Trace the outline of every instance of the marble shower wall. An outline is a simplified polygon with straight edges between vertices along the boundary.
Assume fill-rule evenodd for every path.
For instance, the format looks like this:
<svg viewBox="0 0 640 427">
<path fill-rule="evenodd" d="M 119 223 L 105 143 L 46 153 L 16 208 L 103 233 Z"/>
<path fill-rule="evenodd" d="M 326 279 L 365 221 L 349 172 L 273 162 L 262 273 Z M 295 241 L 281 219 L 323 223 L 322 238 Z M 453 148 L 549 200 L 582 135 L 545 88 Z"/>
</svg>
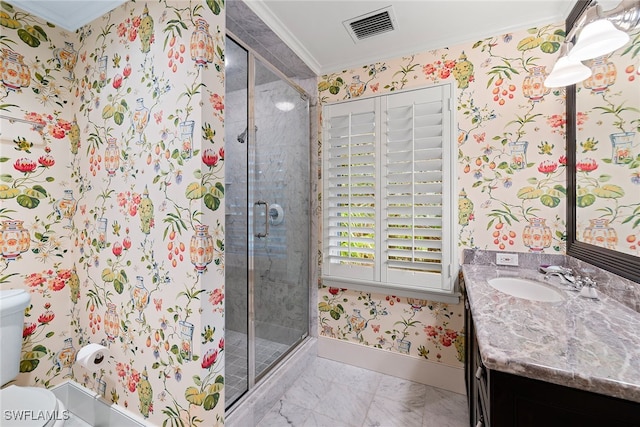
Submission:
<svg viewBox="0 0 640 427">
<path fill-rule="evenodd" d="M 298 94 L 283 81 L 273 81 L 257 85 L 255 102 L 256 116 L 256 138 L 257 150 L 254 162 L 247 167 L 254 168 L 257 178 L 255 200 L 266 200 L 270 205 L 277 204 L 283 209 L 283 223 L 270 225 L 268 238 L 255 238 L 254 265 L 256 273 L 256 327 L 258 336 L 282 342 L 290 343 L 298 339 L 303 331 L 295 326 L 305 319 L 301 329 L 306 329 L 308 306 L 308 240 L 299 237 L 309 229 L 309 142 L 308 111 Z M 246 327 L 246 247 L 241 243 L 246 242 L 246 216 L 240 216 L 246 209 L 243 199 L 231 197 L 228 202 L 231 207 L 227 213 L 228 227 L 233 227 L 233 239 L 228 246 L 227 273 L 228 293 L 234 295 L 226 314 L 227 324 L 230 329 L 244 331 Z M 236 142 L 237 136 L 246 128 L 246 117 L 239 115 L 245 109 L 235 108 L 225 125 L 229 135 L 228 148 L 231 156 L 241 162 L 246 154 L 247 145 Z M 242 194 L 247 185 L 247 176 L 244 168 L 232 164 L 227 175 L 228 183 L 236 194 Z M 227 104 L 239 106 L 246 102 L 246 91 L 240 90 L 228 94 Z M 289 111 L 283 111 L 277 108 L 276 103 L 286 101 L 291 102 L 297 107 Z M 258 232 L 264 230 L 262 215 L 257 221 Z M 261 67 L 259 73 L 267 73 Z"/>
<path fill-rule="evenodd" d="M 2 114 L 37 123 L 35 134 L 29 124 L 6 137 L 2 131 L 3 192 L 2 216 L 26 219 L 31 246 L 20 258 L 6 263 L 2 287 L 26 287 L 34 293 L 34 306 L 26 319 L 19 384 L 51 386 L 67 376 L 103 394 L 108 400 L 148 419 L 151 424 L 213 425 L 224 420 L 224 185 L 224 8 L 222 2 L 178 1 L 130 2 L 70 34 L 3 4 L 3 64 L 18 71 L 18 81 L 3 75 Z M 90 374 L 73 362 L 76 350 L 93 341 L 109 346 L 112 356 L 104 369 Z M 14 166 L 5 173 L 5 164 Z"/>
</svg>

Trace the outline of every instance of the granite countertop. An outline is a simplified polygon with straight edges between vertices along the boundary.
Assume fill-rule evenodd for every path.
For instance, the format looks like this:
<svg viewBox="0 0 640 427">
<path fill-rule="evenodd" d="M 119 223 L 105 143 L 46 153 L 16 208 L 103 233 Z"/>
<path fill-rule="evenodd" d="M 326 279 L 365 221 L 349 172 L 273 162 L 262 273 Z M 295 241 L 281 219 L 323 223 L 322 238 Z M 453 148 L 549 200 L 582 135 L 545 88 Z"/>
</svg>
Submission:
<svg viewBox="0 0 640 427">
<path fill-rule="evenodd" d="M 468 297 L 475 325 L 482 361 L 487 368 L 633 401 L 640 402 L 640 314 L 599 292 L 599 300 L 585 299 L 561 285 L 555 285 L 564 292 L 566 299 L 560 302 L 539 302 L 513 297 L 494 289 L 486 280 L 496 277 L 517 277 L 543 281 L 543 274 L 531 269 L 464 264 L 462 268 Z"/>
</svg>

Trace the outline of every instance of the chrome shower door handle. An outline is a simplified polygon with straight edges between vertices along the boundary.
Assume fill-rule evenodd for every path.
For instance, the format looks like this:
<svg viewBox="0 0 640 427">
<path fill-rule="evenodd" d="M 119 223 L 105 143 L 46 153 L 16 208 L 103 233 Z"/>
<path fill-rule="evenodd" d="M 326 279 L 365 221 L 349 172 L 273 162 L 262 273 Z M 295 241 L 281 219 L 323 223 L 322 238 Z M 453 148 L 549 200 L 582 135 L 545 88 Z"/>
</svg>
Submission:
<svg viewBox="0 0 640 427">
<path fill-rule="evenodd" d="M 259 200 L 254 203 L 254 233 L 255 237 L 262 238 L 267 237 L 269 233 L 269 204 L 265 201 Z M 261 207 L 259 206 L 264 205 L 264 233 L 261 233 L 256 230 L 257 219 L 257 215 L 256 208 Z"/>
</svg>

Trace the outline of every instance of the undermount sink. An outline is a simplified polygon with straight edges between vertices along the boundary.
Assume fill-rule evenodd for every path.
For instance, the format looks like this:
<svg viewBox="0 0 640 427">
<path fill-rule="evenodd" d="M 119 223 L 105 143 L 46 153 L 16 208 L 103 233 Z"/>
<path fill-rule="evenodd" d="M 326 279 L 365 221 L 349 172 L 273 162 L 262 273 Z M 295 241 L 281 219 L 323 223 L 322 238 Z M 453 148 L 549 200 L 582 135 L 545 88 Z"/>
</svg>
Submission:
<svg viewBox="0 0 640 427">
<path fill-rule="evenodd" d="M 506 294 L 520 298 L 536 301 L 547 302 L 558 302 L 565 299 L 562 291 L 550 285 L 537 281 L 512 277 L 500 277 L 487 280 L 489 285 L 495 289 Z"/>
</svg>

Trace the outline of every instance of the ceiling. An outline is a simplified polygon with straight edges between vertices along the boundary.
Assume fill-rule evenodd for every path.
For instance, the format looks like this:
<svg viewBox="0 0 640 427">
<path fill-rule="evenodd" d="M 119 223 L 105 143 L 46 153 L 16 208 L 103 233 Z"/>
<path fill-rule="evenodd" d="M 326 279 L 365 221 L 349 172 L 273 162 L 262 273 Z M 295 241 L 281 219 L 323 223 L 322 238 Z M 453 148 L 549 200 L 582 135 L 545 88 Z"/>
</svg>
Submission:
<svg viewBox="0 0 640 427">
<path fill-rule="evenodd" d="M 10 4 L 44 19 L 51 23 L 70 31 L 74 31 L 84 25 L 105 14 L 127 1 L 125 0 L 18 0 L 7 0 Z"/>
<path fill-rule="evenodd" d="M 563 22 L 577 0 L 340 0 L 246 0 L 247 5 L 317 74 L 323 74 L 416 52 L 445 47 L 540 25 Z M 355 43 L 342 22 L 391 5 L 397 21 L 396 30 L 368 38 Z"/>
</svg>

